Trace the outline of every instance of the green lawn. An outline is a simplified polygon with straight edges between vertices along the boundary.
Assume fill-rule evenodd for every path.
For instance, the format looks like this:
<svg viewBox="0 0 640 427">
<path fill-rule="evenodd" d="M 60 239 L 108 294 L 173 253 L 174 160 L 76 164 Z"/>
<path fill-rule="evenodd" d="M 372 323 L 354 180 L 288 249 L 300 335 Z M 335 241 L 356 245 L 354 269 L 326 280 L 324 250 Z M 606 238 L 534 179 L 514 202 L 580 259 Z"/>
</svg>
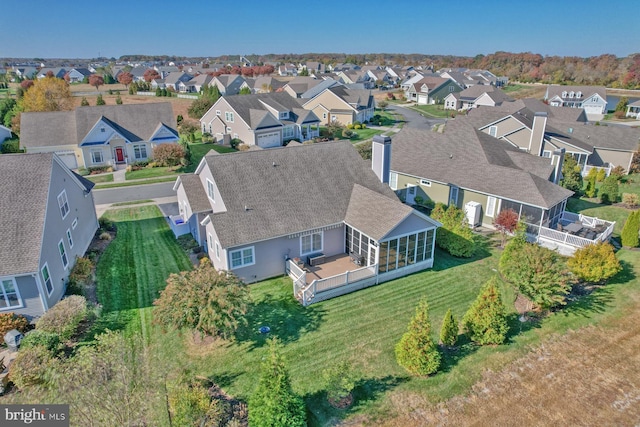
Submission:
<svg viewBox="0 0 640 427">
<path fill-rule="evenodd" d="M 416 105 L 409 107 L 421 113 L 426 116 L 434 117 L 439 118 L 446 118 L 450 116 L 453 110 L 445 110 L 441 104 L 435 105 Z"/>
<path fill-rule="evenodd" d="M 569 198 L 567 204 L 567 210 L 571 212 L 581 213 L 585 215 L 616 222 L 613 234 L 616 238 L 619 236 L 625 221 L 628 216 L 630 211 L 624 208 L 608 205 L 604 205 L 587 200 L 583 198 Z"/>
<path fill-rule="evenodd" d="M 382 133 L 383 131 L 377 129 L 367 128 L 365 129 L 353 129 L 354 135 L 358 135 L 351 138 L 351 142 L 354 143 L 366 140 L 373 138 L 374 135 L 378 135 Z"/>
<path fill-rule="evenodd" d="M 168 370 L 178 369 L 211 378 L 232 395 L 246 400 L 256 386 L 261 358 L 265 353 L 265 336 L 258 333 L 259 326 L 269 325 L 273 334 L 282 339 L 294 389 L 304 396 L 310 413 L 310 425 L 328 425 L 349 415 L 360 413 L 384 415 L 388 397 L 394 393 L 416 392 L 435 402 L 464 392 L 479 379 L 485 369 L 498 369 L 506 363 L 526 353 L 528 349 L 550 335 L 594 323 L 608 312 L 621 309 L 629 301 L 628 294 L 637 290 L 640 274 L 640 253 L 621 250 L 618 256 L 625 261 L 625 270 L 612 285 L 598 290 L 589 297 L 535 325 L 519 323 L 513 314 L 510 344 L 494 347 L 477 347 L 464 343 L 458 351 L 447 356 L 441 372 L 429 378 L 411 378 L 396 364 L 393 349 L 405 329 L 419 299 L 426 296 L 430 305 L 433 335 L 436 340 L 443 314 L 451 307 L 458 320 L 473 300 L 484 281 L 495 274 L 500 251 L 494 249 L 484 250 L 483 255 L 471 260 L 458 260 L 438 250 L 433 269 L 304 308 L 292 298 L 291 281 L 283 276 L 251 285 L 252 305 L 248 318 L 248 326 L 240 330 L 235 342 L 195 345 L 187 332 L 181 339 L 173 334 L 164 334 L 151 323 L 151 306 L 170 273 L 189 268 L 189 261 L 176 242 L 159 210 L 154 205 L 107 211 L 106 216 L 116 221 L 118 235 L 101 258 L 97 270 L 99 299 L 103 306 L 103 315 L 95 329 L 108 328 L 143 334 L 157 364 L 159 378 Z M 343 411 L 333 409 L 325 403 L 321 372 L 328 366 L 342 360 L 352 361 L 358 379 L 353 408 Z M 513 307 L 514 293 L 503 285 L 504 299 L 508 307 Z M 163 396 L 159 395 L 157 405 L 161 408 Z"/>
<path fill-rule="evenodd" d="M 113 174 L 106 174 L 102 175 L 92 175 L 94 176 L 89 175 L 84 177 L 97 184 L 100 183 L 104 183 L 113 182 L 114 178 L 113 179 Z"/>
<path fill-rule="evenodd" d="M 127 182 L 107 183 L 101 184 L 97 184 L 97 189 L 116 188 L 121 187 L 136 186 L 141 185 L 141 181 L 131 181 Z M 175 175 L 166 176 L 155 178 L 151 178 L 144 181 L 143 180 L 143 184 L 153 184 L 158 183 L 175 181 L 177 175 L 173 174 Z"/>
<path fill-rule="evenodd" d="M 527 89 L 531 86 L 527 86 L 519 84 L 508 84 L 508 85 L 501 88 L 505 93 L 517 92 L 524 89 Z"/>
<path fill-rule="evenodd" d="M 640 195 L 640 174 L 631 174 L 623 177 L 619 186 L 619 193 L 621 197 L 625 193 L 634 193 Z"/>
</svg>

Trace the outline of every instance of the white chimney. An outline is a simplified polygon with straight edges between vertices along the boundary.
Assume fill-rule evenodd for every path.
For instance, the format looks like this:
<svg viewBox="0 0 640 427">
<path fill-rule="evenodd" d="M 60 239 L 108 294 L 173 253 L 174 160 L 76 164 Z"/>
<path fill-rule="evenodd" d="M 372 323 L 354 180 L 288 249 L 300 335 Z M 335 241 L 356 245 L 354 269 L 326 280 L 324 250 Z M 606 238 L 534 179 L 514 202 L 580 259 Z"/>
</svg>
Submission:
<svg viewBox="0 0 640 427">
<path fill-rule="evenodd" d="M 542 156 L 543 149 L 544 145 L 544 135 L 546 126 L 547 116 L 547 112 L 536 112 L 533 119 L 533 122 L 529 147 L 529 152 L 536 156 Z"/>
<path fill-rule="evenodd" d="M 381 182 L 389 184 L 391 156 L 391 139 L 389 136 L 375 135 L 372 142 L 372 169 Z"/>
</svg>

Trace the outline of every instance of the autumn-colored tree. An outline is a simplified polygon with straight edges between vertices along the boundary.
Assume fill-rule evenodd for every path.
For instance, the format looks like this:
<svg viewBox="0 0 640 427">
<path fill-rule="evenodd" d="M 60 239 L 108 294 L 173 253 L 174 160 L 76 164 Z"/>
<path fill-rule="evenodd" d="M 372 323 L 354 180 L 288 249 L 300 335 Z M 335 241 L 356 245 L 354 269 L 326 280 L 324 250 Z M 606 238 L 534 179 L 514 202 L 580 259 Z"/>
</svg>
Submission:
<svg viewBox="0 0 640 427">
<path fill-rule="evenodd" d="M 20 87 L 25 91 L 26 91 L 33 86 L 34 82 L 33 80 L 27 79 L 20 82 Z"/>
<path fill-rule="evenodd" d="M 131 83 L 133 80 L 133 76 L 134 75 L 129 72 L 121 72 L 118 76 L 117 80 L 127 88 L 128 88 Z"/>
<path fill-rule="evenodd" d="M 408 330 L 403 335 L 401 339 L 397 344 L 395 348 L 396 359 L 399 365 L 403 367 L 409 372 L 414 375 L 426 376 L 435 373 L 439 369 L 441 361 L 441 356 L 434 341 L 431 336 L 431 325 L 428 315 L 428 304 L 426 299 L 422 299 L 417 306 L 415 313 L 408 326 Z"/>
<path fill-rule="evenodd" d="M 505 341 L 508 331 L 508 327 L 505 308 L 498 287 L 496 277 L 492 277 L 483 287 L 472 305 L 463 317 L 463 323 L 470 339 L 475 342 L 481 345 L 494 344 L 501 344 Z"/>
<path fill-rule="evenodd" d="M 63 80 L 54 78 L 44 78 L 36 80 L 33 85 L 24 95 L 22 102 L 23 111 L 28 112 L 63 111 L 68 111 L 73 110 L 74 106 L 72 96 L 67 82 Z"/>
<path fill-rule="evenodd" d="M 578 249 L 567 262 L 570 271 L 579 278 L 584 281 L 595 283 L 600 283 L 612 277 L 621 271 L 622 267 L 614 252 L 613 246 L 606 242 L 599 241 L 595 244 L 591 244 Z"/>
<path fill-rule="evenodd" d="M 156 79 L 160 79 L 160 74 L 154 69 L 148 69 L 144 72 L 143 77 L 146 82 L 150 82 Z"/>
<path fill-rule="evenodd" d="M 154 301 L 155 308 L 154 313 L 155 321 L 165 327 L 174 328 L 189 328 L 206 335 L 219 336 L 225 338 L 231 337 L 238 327 L 246 322 L 245 315 L 247 311 L 249 299 L 249 291 L 247 286 L 232 273 L 225 271 L 217 271 L 207 258 L 203 258 L 195 270 L 171 274 L 167 280 L 167 286 L 161 293 L 159 298 Z"/>
<path fill-rule="evenodd" d="M 511 234 L 515 232 L 518 224 L 518 214 L 514 210 L 509 208 L 501 211 L 495 218 L 493 222 L 494 226 L 501 234 L 501 246 L 504 247 L 506 240 L 507 234 Z"/>
<path fill-rule="evenodd" d="M 155 162 L 160 166 L 175 166 L 179 165 L 181 160 L 185 155 L 185 151 L 183 147 L 179 144 L 175 143 L 166 143 L 156 146 L 153 150 L 153 157 Z"/>
<path fill-rule="evenodd" d="M 101 76 L 97 74 L 91 74 L 89 77 L 89 84 L 92 86 L 96 87 L 96 90 L 98 90 L 100 85 L 104 85 L 104 78 Z"/>
</svg>

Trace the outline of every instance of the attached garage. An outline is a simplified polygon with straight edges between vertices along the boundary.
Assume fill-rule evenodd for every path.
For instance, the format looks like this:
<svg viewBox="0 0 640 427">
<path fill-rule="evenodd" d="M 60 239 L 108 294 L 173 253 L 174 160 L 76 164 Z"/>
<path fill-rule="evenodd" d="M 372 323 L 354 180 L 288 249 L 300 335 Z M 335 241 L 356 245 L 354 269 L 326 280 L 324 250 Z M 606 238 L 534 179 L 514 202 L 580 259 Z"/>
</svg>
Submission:
<svg viewBox="0 0 640 427">
<path fill-rule="evenodd" d="M 269 148 L 282 146 L 280 132 L 270 132 L 268 133 L 258 134 L 256 138 L 256 145 L 262 148 Z"/>
<path fill-rule="evenodd" d="M 586 114 L 603 114 L 602 107 L 599 105 L 586 105 L 582 108 L 584 108 Z"/>
<path fill-rule="evenodd" d="M 427 105 L 428 103 L 428 95 L 424 94 L 418 94 L 417 97 L 417 104 L 423 105 Z"/>
<path fill-rule="evenodd" d="M 67 151 L 63 152 L 56 152 L 56 153 L 61 160 L 71 169 L 77 169 L 78 165 L 76 157 L 75 152 L 72 152 Z"/>
</svg>

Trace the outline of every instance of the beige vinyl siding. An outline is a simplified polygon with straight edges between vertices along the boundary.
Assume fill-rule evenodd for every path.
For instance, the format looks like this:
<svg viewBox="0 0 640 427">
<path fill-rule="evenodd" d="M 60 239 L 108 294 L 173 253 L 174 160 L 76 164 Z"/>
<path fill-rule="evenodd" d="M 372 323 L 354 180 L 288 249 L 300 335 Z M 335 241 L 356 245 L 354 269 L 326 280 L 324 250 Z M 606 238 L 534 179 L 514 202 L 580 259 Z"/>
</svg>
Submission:
<svg viewBox="0 0 640 427">
<path fill-rule="evenodd" d="M 493 218 L 485 216 L 488 201 L 488 197 L 487 195 L 467 190 L 460 189 L 458 196 L 459 204 L 463 210 L 467 202 L 476 202 L 482 204 L 481 215 L 481 223 L 484 225 L 492 226 Z M 496 205 L 498 204 L 498 200 L 496 200 Z M 495 211 L 497 213 L 497 205 Z"/>
<path fill-rule="evenodd" d="M 214 197 L 213 202 L 210 202 L 214 214 L 215 213 L 226 212 L 227 210 L 218 188 L 214 179 L 210 171 L 210 169 L 207 164 L 207 166 L 203 167 L 198 176 L 202 184 L 204 191 L 207 192 L 207 180 L 212 181 L 214 188 Z"/>
<path fill-rule="evenodd" d="M 511 117 L 509 117 L 497 123 L 492 124 L 492 126 L 497 126 L 497 132 L 496 136 L 499 137 L 506 134 L 510 134 L 519 128 L 523 127 L 523 124 Z M 488 126 L 482 131 L 488 134 L 490 127 Z M 527 144 L 528 147 L 528 141 Z"/>
<path fill-rule="evenodd" d="M 553 145 L 557 147 L 557 149 L 565 148 L 566 152 L 581 153 L 585 153 L 585 155 L 588 151 L 581 148 L 578 148 L 574 146 L 566 144 L 559 140 L 554 138 L 552 141 L 553 141 Z M 550 149 L 546 148 L 544 149 L 548 150 Z"/>
<path fill-rule="evenodd" d="M 222 246 L 220 245 L 218 237 L 216 231 L 211 222 L 209 222 L 206 227 L 207 242 L 210 234 L 214 246 L 208 247 L 208 252 L 209 258 L 212 262 L 213 266 L 218 270 L 227 270 L 228 261 L 227 260 L 227 251 L 223 250 Z M 216 242 L 218 242 L 220 259 L 217 258 L 216 253 Z"/>
<path fill-rule="evenodd" d="M 37 147 L 33 146 L 29 147 L 24 147 L 27 153 L 39 153 L 62 152 L 66 152 L 73 151 L 75 154 L 76 160 L 80 168 L 85 166 L 82 150 L 78 145 L 74 144 L 70 145 L 66 145 L 48 146 Z"/>
<path fill-rule="evenodd" d="M 432 200 L 436 203 L 440 202 L 447 204 L 449 196 L 449 186 L 447 185 L 431 181 L 431 186 L 429 187 L 420 184 L 420 179 L 413 176 L 405 175 L 398 173 L 397 190 L 405 192 L 408 184 L 417 185 L 417 191 L 416 196 L 420 196 L 426 200 Z"/>
<path fill-rule="evenodd" d="M 622 166 L 628 173 L 629 166 L 633 153 L 620 151 L 609 150 L 598 148 L 597 147 L 596 152 L 604 164 L 605 163 L 610 163 L 616 166 Z"/>
<path fill-rule="evenodd" d="M 529 150 L 529 148 L 531 131 L 528 129 L 522 129 L 510 134 L 505 136 L 509 141 L 521 148 Z"/>
</svg>

